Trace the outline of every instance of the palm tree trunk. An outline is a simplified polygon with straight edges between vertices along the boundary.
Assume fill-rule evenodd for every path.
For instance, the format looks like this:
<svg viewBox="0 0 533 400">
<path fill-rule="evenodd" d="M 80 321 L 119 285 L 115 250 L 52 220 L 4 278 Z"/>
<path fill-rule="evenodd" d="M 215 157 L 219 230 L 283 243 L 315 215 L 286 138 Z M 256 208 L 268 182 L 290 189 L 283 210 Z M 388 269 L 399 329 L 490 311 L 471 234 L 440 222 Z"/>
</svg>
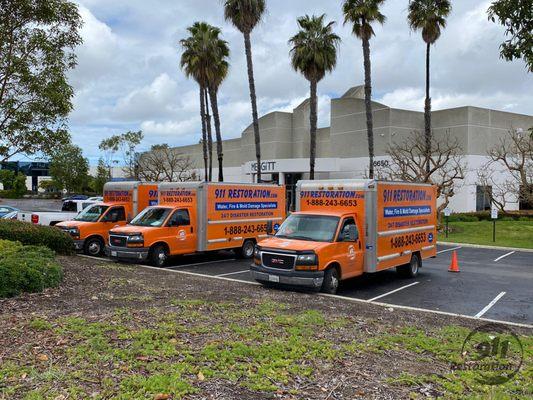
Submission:
<svg viewBox="0 0 533 400">
<path fill-rule="evenodd" d="M 202 144 L 203 148 L 204 170 L 204 179 L 207 183 L 208 179 L 208 155 L 207 142 L 206 121 L 205 100 L 203 94 L 203 87 L 200 86 L 200 108 L 202 128 Z"/>
<path fill-rule="evenodd" d="M 217 91 L 210 87 L 209 90 L 209 95 L 211 102 L 211 106 L 213 113 L 217 146 L 218 172 L 218 181 L 223 183 L 223 153 L 222 140 L 220 128 L 220 121 L 218 107 Z"/>
<path fill-rule="evenodd" d="M 367 123 L 367 133 L 369 156 L 369 178 L 374 179 L 374 147 L 373 126 L 373 122 L 371 98 L 371 71 L 370 50 L 369 39 L 363 38 L 362 43 L 363 47 L 365 82 L 365 103 Z"/>
<path fill-rule="evenodd" d="M 208 96 L 207 89 L 204 88 L 204 94 L 206 110 L 206 122 L 207 134 L 207 138 L 209 157 L 209 162 L 208 181 L 211 182 L 212 180 L 212 176 L 213 154 L 213 144 L 211 126 L 211 119 L 209 111 L 209 101 Z"/>
<path fill-rule="evenodd" d="M 244 33 L 245 51 L 246 55 L 250 94 L 252 109 L 253 126 L 255 143 L 257 166 L 257 183 L 261 182 L 261 159 L 260 136 L 258 118 L 257 104 L 255 86 L 253 69 L 252 54 L 251 46 L 250 33 Z"/>
<path fill-rule="evenodd" d="M 315 169 L 316 147 L 317 123 L 317 83 L 315 79 L 310 80 L 310 159 L 310 180 L 315 180 Z"/>
<path fill-rule="evenodd" d="M 426 58 L 426 92 L 424 116 L 425 116 L 425 141 L 426 171 L 427 175 L 429 174 L 430 170 L 431 148 L 431 109 L 430 86 L 430 43 L 427 43 Z M 426 181 L 430 177 L 426 175 Z"/>
</svg>

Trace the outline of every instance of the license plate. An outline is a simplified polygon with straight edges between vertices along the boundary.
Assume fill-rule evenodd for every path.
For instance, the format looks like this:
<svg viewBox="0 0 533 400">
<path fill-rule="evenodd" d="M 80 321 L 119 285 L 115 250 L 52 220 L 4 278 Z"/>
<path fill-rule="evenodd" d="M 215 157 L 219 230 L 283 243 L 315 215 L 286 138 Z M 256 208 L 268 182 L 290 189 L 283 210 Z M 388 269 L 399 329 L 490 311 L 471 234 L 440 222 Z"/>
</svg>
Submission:
<svg viewBox="0 0 533 400">
<path fill-rule="evenodd" d="M 111 256 L 117 257 L 115 256 L 117 256 L 117 252 L 115 251 L 111 251 Z"/>
<path fill-rule="evenodd" d="M 268 277 L 270 282 L 272 282 L 279 283 L 280 279 L 279 276 L 275 275 L 269 275 L 269 277 Z"/>
</svg>

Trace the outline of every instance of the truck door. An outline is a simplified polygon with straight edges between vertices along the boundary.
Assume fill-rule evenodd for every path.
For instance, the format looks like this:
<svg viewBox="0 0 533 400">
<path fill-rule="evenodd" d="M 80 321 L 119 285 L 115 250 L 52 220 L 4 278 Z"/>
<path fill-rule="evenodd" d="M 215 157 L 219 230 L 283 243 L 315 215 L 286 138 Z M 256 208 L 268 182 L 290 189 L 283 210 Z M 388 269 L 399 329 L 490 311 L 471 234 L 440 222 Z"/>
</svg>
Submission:
<svg viewBox="0 0 533 400">
<path fill-rule="evenodd" d="M 123 206 L 111 207 L 100 221 L 106 223 L 109 225 L 108 229 L 106 228 L 107 231 L 113 227 L 117 225 L 122 226 L 126 224 L 126 214 L 125 210 Z"/>
<path fill-rule="evenodd" d="M 173 212 L 166 225 L 170 228 L 170 233 L 169 244 L 171 248 L 170 250 L 172 254 L 184 254 L 196 252 L 196 233 L 194 228 L 191 224 L 190 212 L 186 209 L 178 209 Z"/>
<path fill-rule="evenodd" d="M 345 217 L 341 223 L 341 227 L 338 234 L 336 246 L 337 258 L 341 265 L 342 273 L 342 277 L 345 278 L 356 276 L 363 273 L 364 263 L 364 251 L 355 218 L 350 216 L 351 217 Z"/>
</svg>

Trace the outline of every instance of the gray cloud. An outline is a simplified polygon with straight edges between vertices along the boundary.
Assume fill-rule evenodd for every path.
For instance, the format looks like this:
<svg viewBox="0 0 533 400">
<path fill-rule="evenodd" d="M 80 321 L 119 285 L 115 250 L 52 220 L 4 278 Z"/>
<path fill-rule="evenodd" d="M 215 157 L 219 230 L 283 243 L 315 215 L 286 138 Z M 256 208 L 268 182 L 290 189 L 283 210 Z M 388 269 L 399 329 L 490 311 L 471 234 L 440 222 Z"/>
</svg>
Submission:
<svg viewBox="0 0 533 400">
<path fill-rule="evenodd" d="M 85 23 L 82 33 L 85 43 L 77 49 L 79 65 L 70 75 L 76 91 L 75 108 L 70 118 L 74 140 L 94 162 L 99 156 L 95 140 L 131 129 L 143 129 L 146 137 L 144 148 L 156 143 L 179 145 L 194 143 L 200 139 L 200 122 L 198 114 L 198 91 L 195 83 L 187 79 L 179 69 L 179 39 L 186 35 L 186 27 L 195 21 L 202 20 L 221 26 L 224 38 L 229 42 L 231 53 L 230 75 L 220 90 L 220 108 L 224 138 L 237 137 L 250 122 L 251 115 L 242 35 L 223 20 L 221 1 L 215 0 L 145 1 L 137 0 L 78 0 Z M 530 114 L 533 109 L 533 81 L 521 61 L 509 63 L 499 59 L 499 45 L 503 38 L 502 28 L 488 21 L 486 14 L 489 1 L 465 0 L 453 3 L 454 9 L 441 38 L 432 49 L 432 96 L 435 109 L 468 104 Z M 287 39 L 297 31 L 296 18 L 303 14 L 326 13 L 328 19 L 337 21 L 336 30 L 342 39 L 337 69 L 319 84 L 319 122 L 322 127 L 329 123 L 328 96 L 339 96 L 349 87 L 363 83 L 362 51 L 360 42 L 351 35 L 350 27 L 342 24 L 341 1 L 305 0 L 269 0 L 267 17 L 252 34 L 255 70 L 260 112 L 289 110 L 308 96 L 308 82 L 290 68 Z M 379 101 L 400 108 L 423 110 L 425 47 L 419 33 L 410 31 L 406 22 L 407 1 L 387 1 L 382 11 L 389 18 L 383 27 L 376 27 L 376 36 L 371 42 L 374 98 Z"/>
</svg>

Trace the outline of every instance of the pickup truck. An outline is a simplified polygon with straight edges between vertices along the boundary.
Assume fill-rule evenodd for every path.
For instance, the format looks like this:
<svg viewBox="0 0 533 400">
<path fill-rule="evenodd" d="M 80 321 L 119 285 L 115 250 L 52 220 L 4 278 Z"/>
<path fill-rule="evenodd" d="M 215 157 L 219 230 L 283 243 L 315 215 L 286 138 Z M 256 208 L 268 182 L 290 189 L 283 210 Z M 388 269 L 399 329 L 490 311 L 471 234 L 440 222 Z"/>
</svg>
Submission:
<svg viewBox="0 0 533 400">
<path fill-rule="evenodd" d="M 39 225 L 54 226 L 61 222 L 73 219 L 81 211 L 88 206 L 95 204 L 95 202 L 84 200 L 68 200 L 63 202 L 62 209 L 61 211 L 19 211 L 16 218 L 20 221 L 27 222 Z"/>
</svg>

